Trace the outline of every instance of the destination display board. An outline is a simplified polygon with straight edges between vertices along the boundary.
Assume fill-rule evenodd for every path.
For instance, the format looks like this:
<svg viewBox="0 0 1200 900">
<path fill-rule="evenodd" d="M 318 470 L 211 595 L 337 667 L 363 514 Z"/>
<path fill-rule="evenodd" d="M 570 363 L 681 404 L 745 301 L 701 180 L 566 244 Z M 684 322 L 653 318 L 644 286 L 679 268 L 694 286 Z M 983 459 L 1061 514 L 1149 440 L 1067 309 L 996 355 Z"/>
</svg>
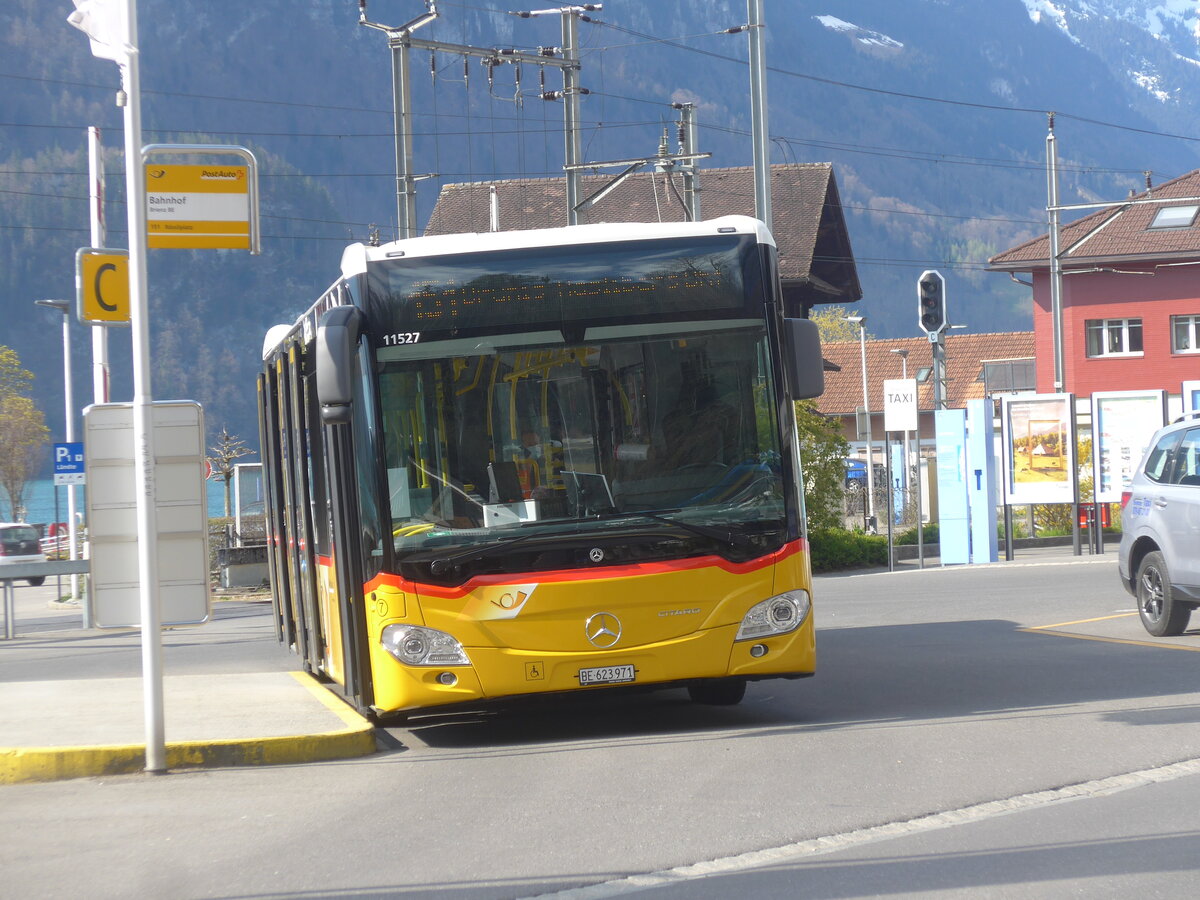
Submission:
<svg viewBox="0 0 1200 900">
<path fill-rule="evenodd" d="M 369 269 L 368 310 L 388 333 L 424 334 L 495 328 L 510 331 L 538 325 L 587 320 L 589 324 L 644 318 L 689 320 L 718 313 L 762 315 L 759 266 L 754 238 L 743 235 L 718 235 L 656 241 L 618 242 L 581 247 L 552 247 L 448 256 L 443 263 L 435 257 L 400 258 L 373 263 Z"/>
<path fill-rule="evenodd" d="M 247 167 L 238 165 L 167 165 L 148 163 L 146 169 L 147 246 L 151 248 L 210 249 L 251 249 L 249 180 Z"/>
</svg>

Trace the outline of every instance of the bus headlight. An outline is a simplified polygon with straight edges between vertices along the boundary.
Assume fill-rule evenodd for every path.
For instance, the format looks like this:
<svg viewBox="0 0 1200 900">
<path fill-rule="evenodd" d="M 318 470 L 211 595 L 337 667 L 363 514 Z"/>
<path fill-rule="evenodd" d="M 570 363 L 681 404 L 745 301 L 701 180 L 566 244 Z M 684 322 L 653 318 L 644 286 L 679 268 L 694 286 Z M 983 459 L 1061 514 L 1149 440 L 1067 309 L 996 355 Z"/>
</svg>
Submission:
<svg viewBox="0 0 1200 900">
<path fill-rule="evenodd" d="M 470 661 L 460 642 L 445 632 L 414 625 L 395 624 L 384 627 L 381 637 L 381 643 L 384 649 L 399 661 L 407 665 L 422 666 L 470 665 Z"/>
<path fill-rule="evenodd" d="M 758 603 L 749 610 L 743 619 L 735 639 L 739 641 L 787 633 L 796 629 L 806 618 L 810 610 L 810 601 L 808 592 L 803 590 L 792 590 Z"/>
</svg>

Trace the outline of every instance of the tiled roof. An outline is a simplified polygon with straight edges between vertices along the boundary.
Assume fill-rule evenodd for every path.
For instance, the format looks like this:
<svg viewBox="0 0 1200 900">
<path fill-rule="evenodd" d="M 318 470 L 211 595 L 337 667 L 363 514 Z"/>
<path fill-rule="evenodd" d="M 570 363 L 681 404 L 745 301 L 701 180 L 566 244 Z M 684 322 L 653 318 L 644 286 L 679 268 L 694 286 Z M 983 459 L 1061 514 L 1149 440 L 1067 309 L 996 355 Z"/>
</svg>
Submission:
<svg viewBox="0 0 1200 900">
<path fill-rule="evenodd" d="M 778 246 L 781 277 L 801 304 L 857 302 L 862 296 L 831 163 L 771 166 L 773 233 Z M 443 187 L 424 233 L 451 234 L 490 231 L 491 196 L 494 188 L 502 230 L 523 230 L 566 225 L 564 180 L 544 178 L 448 184 Z M 631 175 L 579 215 L 579 223 L 684 221 L 684 209 L 665 174 L 646 172 Z M 706 220 L 732 214 L 755 215 L 753 169 L 749 167 L 702 169 L 699 174 L 701 213 Z M 613 175 L 587 175 L 582 178 L 580 197 L 585 201 L 612 180 Z M 674 187 L 682 191 L 682 177 L 673 175 Z"/>
<path fill-rule="evenodd" d="M 947 407 L 965 408 L 967 400 L 984 397 L 984 384 L 979 378 L 983 362 L 1016 359 L 1032 359 L 1034 355 L 1033 331 L 977 334 L 950 334 L 946 338 Z M 822 357 L 840 367 L 840 372 L 825 372 L 825 391 L 818 401 L 819 410 L 828 415 L 852 415 L 863 402 L 861 348 L 859 340 L 822 343 Z M 910 378 L 915 378 L 919 369 L 932 366 L 932 348 L 927 337 L 866 341 L 866 361 L 868 377 L 868 394 L 872 413 L 882 410 L 883 380 L 902 378 L 902 357 L 892 350 L 908 350 L 907 371 Z M 921 410 L 933 409 L 933 384 L 931 379 L 918 386 L 918 403 Z"/>
<path fill-rule="evenodd" d="M 1125 204 L 1100 210 L 1075 221 L 1059 226 L 1060 258 L 1065 268 L 1077 268 L 1083 265 L 1189 260 L 1200 257 L 1200 215 L 1190 227 L 1149 229 L 1158 211 L 1171 204 L 1147 203 L 1143 204 Z M 994 256 L 989 261 L 989 268 L 1003 271 L 1026 272 L 1049 266 L 1049 235 L 1045 234 Z M 1128 199 L 1135 200 L 1174 198 L 1180 199 L 1200 197 L 1200 170 L 1196 170 Z"/>
</svg>

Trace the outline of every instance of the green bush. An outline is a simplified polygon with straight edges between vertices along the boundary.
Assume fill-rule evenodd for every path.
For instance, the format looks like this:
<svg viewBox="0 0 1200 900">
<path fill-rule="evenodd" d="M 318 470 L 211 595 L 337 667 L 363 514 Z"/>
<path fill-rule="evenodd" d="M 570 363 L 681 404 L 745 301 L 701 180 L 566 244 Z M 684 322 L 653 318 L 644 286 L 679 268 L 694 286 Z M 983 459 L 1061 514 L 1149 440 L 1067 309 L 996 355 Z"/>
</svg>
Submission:
<svg viewBox="0 0 1200 900">
<path fill-rule="evenodd" d="M 922 542 L 925 544 L 935 544 L 939 542 L 939 526 L 937 522 L 931 522 L 924 525 L 923 530 L 923 538 Z M 895 545 L 916 545 L 917 541 L 917 532 L 915 527 L 893 536 Z"/>
<path fill-rule="evenodd" d="M 809 531 L 812 568 L 814 572 L 826 572 L 858 567 L 877 566 L 886 566 L 889 561 L 886 536 L 870 535 L 838 528 L 818 528 Z"/>
</svg>

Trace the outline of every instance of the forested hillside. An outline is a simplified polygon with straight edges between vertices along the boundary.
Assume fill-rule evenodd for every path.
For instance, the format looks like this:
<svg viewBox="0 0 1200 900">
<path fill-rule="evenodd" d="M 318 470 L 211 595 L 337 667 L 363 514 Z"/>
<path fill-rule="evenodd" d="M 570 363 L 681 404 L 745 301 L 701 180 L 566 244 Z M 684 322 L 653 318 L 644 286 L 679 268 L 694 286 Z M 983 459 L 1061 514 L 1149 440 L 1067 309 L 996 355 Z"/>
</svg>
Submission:
<svg viewBox="0 0 1200 900">
<path fill-rule="evenodd" d="M 1009 0 L 975 4 L 945 0 L 840 0 L 835 4 L 767 0 L 770 127 L 774 162 L 834 161 L 873 334 L 890 337 L 915 333 L 915 278 L 925 268 L 940 268 L 948 279 L 953 319 L 976 331 L 1022 329 L 1030 325 L 1027 290 L 983 269 L 988 257 L 1044 229 L 1046 110 L 1056 110 L 1064 171 L 1063 198 L 1118 198 L 1144 183 L 1144 170 L 1160 182 L 1195 167 L 1199 68 L 1194 34 L 1174 19 L 1151 34 L 1151 3 L 1065 4 L 1060 20 L 1040 13 L 1047 4 Z M 395 217 L 390 58 L 383 33 L 359 26 L 355 0 L 139 0 L 145 141 L 236 143 L 254 148 L 262 163 L 264 253 L 153 251 L 150 264 L 155 397 L 190 397 L 204 402 L 209 424 L 254 439 L 254 374 L 267 327 L 294 318 L 335 277 L 343 245 L 366 237 L 373 223 L 390 239 Z M 56 314 L 32 306 L 40 297 L 74 298 L 73 252 L 88 243 L 85 128 L 101 125 L 107 150 L 109 246 L 126 244 L 121 117 L 112 99 L 119 82 L 116 65 L 90 56 L 86 39 L 64 22 L 71 3 L 7 0 L 0 8 L 0 279 L 0 343 L 13 346 L 37 378 L 37 395 L 57 438 L 61 431 L 61 369 Z M 720 33 L 746 21 L 744 0 L 609 0 L 580 27 L 585 157 L 589 162 L 653 154 L 676 117 L 671 101 L 696 102 L 701 146 L 713 167 L 750 164 L 745 35 Z M 562 173 L 562 104 L 539 99 L 539 72 L 499 65 L 492 75 L 475 60 L 413 52 L 416 170 L 436 176 L 419 182 L 419 217 L 423 223 L 442 184 L 478 179 L 540 177 Z M 561 42 L 558 17 L 516 18 L 497 0 L 438 3 L 441 17 L 420 36 L 484 46 L 554 47 Z M 371 0 L 369 18 L 395 26 L 425 10 L 421 0 Z M 128 337 L 114 339 L 114 400 L 129 399 Z M 76 396 L 90 397 L 88 338 L 75 330 Z M 545 88 L 560 86 L 552 69 Z"/>
</svg>

